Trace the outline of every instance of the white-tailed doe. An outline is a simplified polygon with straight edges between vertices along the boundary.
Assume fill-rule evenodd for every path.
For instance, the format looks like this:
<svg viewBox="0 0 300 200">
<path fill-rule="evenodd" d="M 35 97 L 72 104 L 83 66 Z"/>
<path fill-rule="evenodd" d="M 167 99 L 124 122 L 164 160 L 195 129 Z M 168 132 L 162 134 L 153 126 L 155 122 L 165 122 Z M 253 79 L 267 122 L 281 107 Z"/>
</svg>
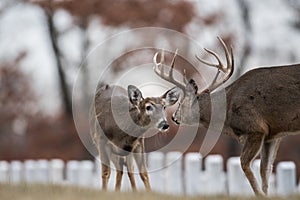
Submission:
<svg viewBox="0 0 300 200">
<path fill-rule="evenodd" d="M 172 105 L 177 101 L 180 91 L 176 88 L 171 89 L 160 97 L 151 97 L 143 98 L 141 91 L 133 85 L 129 85 L 127 91 L 123 87 L 104 85 L 98 87 L 95 95 L 94 102 L 91 109 L 91 133 L 99 152 L 102 168 L 102 187 L 106 191 L 108 181 L 110 174 L 110 160 L 115 165 L 117 172 L 115 189 L 120 190 L 123 171 L 123 166 L 127 167 L 129 179 L 133 190 L 137 190 L 133 174 L 134 160 L 135 160 L 139 170 L 140 176 L 147 190 L 151 191 L 145 162 L 144 147 L 144 141 L 143 134 L 150 128 L 155 128 L 161 131 L 165 131 L 170 127 L 165 116 L 165 107 Z"/>
</svg>

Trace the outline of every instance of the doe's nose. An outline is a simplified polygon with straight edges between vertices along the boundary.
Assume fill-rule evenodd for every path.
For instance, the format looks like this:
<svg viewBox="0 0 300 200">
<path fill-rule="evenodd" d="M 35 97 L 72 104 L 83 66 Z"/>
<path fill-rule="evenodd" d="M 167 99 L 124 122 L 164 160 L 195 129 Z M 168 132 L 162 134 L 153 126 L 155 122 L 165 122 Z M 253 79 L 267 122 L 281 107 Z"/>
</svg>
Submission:
<svg viewBox="0 0 300 200">
<path fill-rule="evenodd" d="M 162 128 L 164 130 L 168 129 L 169 127 L 169 125 L 168 124 L 164 124 Z"/>
<path fill-rule="evenodd" d="M 169 127 L 169 123 L 168 125 L 167 121 L 163 120 L 165 121 L 161 121 L 158 126 L 159 129 L 163 130 L 167 130 Z"/>
</svg>

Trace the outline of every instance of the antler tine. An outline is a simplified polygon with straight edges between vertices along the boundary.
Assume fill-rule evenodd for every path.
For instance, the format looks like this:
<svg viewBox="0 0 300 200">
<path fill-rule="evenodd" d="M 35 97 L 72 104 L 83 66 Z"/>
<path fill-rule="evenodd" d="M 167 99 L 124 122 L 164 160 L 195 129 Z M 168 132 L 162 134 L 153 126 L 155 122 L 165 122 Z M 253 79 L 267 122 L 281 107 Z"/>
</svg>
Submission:
<svg viewBox="0 0 300 200">
<path fill-rule="evenodd" d="M 178 51 L 178 50 L 177 48 L 172 59 L 171 65 L 170 68 L 171 66 L 169 73 L 169 75 L 170 79 L 174 80 L 173 76 L 173 72 L 175 61 Z"/>
<path fill-rule="evenodd" d="M 186 69 L 184 69 L 183 72 L 183 81 L 185 85 L 189 82 L 188 81 L 186 75 Z"/>
<path fill-rule="evenodd" d="M 234 71 L 234 59 L 233 48 L 234 47 L 230 46 L 230 50 L 231 62 L 231 66 L 230 64 L 231 67 L 228 79 L 231 77 Z"/>
<path fill-rule="evenodd" d="M 230 45 L 230 54 L 227 47 L 224 41 L 219 37 L 217 37 L 221 44 L 225 52 L 227 66 L 225 67 L 221 61 L 221 60 L 218 55 L 214 52 L 210 50 L 205 48 L 204 50 L 208 52 L 208 53 L 212 55 L 217 59 L 218 63 L 219 64 L 208 63 L 210 62 L 205 61 L 197 56 L 196 57 L 199 61 L 209 66 L 217 67 L 218 71 L 211 84 L 204 90 L 207 91 L 212 91 L 218 87 L 222 84 L 226 82 L 232 75 L 234 70 L 234 62 L 233 49 Z M 222 80 L 223 81 L 217 82 L 217 80 L 221 70 L 225 75 Z"/>
<path fill-rule="evenodd" d="M 230 65 L 228 65 L 227 70 L 226 68 L 227 72 L 225 78 L 224 77 L 222 83 L 225 83 L 232 75 L 234 71 L 234 62 L 233 49 L 231 45 L 230 47 L 230 56 L 231 60 L 230 61 Z M 229 54 L 228 57 L 229 59 Z"/>
<path fill-rule="evenodd" d="M 224 66 L 221 60 L 218 55 L 214 52 L 206 48 L 204 48 L 205 51 L 212 55 L 217 59 L 218 63 L 219 64 L 209 63 L 209 62 L 202 59 L 196 55 L 196 58 L 201 62 L 204 64 L 208 65 L 209 66 L 215 67 L 223 71 Z"/>
<path fill-rule="evenodd" d="M 170 70 L 167 76 L 164 72 L 164 54 L 163 52 L 165 51 L 162 51 L 161 61 L 158 63 L 157 62 L 157 58 L 158 52 L 156 52 L 153 58 L 153 61 L 155 65 L 154 68 L 154 72 L 163 79 L 175 85 L 180 88 L 184 91 L 185 89 L 185 85 L 175 80 L 173 74 L 174 67 L 175 61 L 178 51 L 178 49 L 176 49 L 170 66 Z M 161 70 L 160 71 L 159 66 L 161 66 Z"/>
<path fill-rule="evenodd" d="M 227 47 L 224 41 L 218 36 L 219 37 L 217 37 L 221 44 L 222 44 L 223 50 L 224 48 L 226 58 L 227 66 L 228 68 L 231 64 L 230 57 L 229 56 L 229 52 Z M 221 70 L 225 73 L 226 71 Z M 232 52 L 232 47 L 231 50 Z M 226 70 L 225 68 L 224 70 Z"/>
<path fill-rule="evenodd" d="M 159 69 L 158 69 L 161 64 L 161 62 L 159 63 L 157 63 L 157 60 L 158 52 L 156 52 L 153 58 L 153 63 L 155 64 L 153 68 L 155 73 L 160 76 L 159 71 Z"/>
</svg>

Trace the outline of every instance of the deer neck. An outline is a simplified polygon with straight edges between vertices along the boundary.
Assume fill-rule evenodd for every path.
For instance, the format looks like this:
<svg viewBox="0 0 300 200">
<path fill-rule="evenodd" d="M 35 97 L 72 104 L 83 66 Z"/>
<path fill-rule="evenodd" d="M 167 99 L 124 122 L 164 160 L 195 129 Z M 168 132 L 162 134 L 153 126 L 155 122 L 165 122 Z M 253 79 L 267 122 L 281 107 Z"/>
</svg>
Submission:
<svg viewBox="0 0 300 200">
<path fill-rule="evenodd" d="M 149 117 L 145 117 L 147 116 L 142 112 L 140 112 L 138 108 L 134 107 L 135 106 L 127 105 L 130 107 L 127 107 L 127 111 L 123 112 L 119 112 L 118 115 L 122 120 L 119 121 L 118 125 L 121 130 L 118 135 L 118 136 L 111 139 L 112 143 L 113 144 L 119 148 L 123 148 L 125 146 L 131 146 L 133 150 L 141 140 L 142 139 L 143 141 L 143 136 L 146 131 L 150 128 L 151 121 Z M 118 155 L 119 150 L 115 150 L 115 151 Z"/>
<path fill-rule="evenodd" d="M 112 123 L 111 127 L 115 127 L 119 130 L 132 136 L 137 137 L 141 137 L 147 129 L 147 125 L 151 122 L 149 122 L 145 119 L 140 111 L 135 107 L 123 102 L 119 102 L 124 99 L 118 100 L 113 99 L 112 102 L 112 107 L 114 108 L 113 113 L 109 115 L 112 119 L 111 123 L 109 120 L 108 120 L 107 124 Z"/>
<path fill-rule="evenodd" d="M 210 94 L 206 93 L 204 93 L 199 95 L 198 94 L 197 99 L 199 108 L 200 118 L 200 123 L 204 125 L 205 127 L 209 127 L 208 126 L 210 122 L 211 116 L 211 99 Z"/>
<path fill-rule="evenodd" d="M 228 131 L 227 128 L 228 118 L 227 119 L 228 111 L 227 107 L 228 102 L 228 98 L 229 100 L 231 95 L 226 92 L 224 95 L 224 91 L 219 91 L 212 93 L 208 93 L 198 94 L 197 99 L 199 107 L 200 119 L 200 123 L 206 127 L 206 129 L 209 125 L 211 128 L 217 128 L 218 131 L 221 123 L 224 131 L 226 129 L 224 133 Z M 213 121 L 212 124 L 210 124 L 210 123 L 213 117 Z M 212 112 L 214 112 L 213 114 L 212 116 Z"/>
</svg>

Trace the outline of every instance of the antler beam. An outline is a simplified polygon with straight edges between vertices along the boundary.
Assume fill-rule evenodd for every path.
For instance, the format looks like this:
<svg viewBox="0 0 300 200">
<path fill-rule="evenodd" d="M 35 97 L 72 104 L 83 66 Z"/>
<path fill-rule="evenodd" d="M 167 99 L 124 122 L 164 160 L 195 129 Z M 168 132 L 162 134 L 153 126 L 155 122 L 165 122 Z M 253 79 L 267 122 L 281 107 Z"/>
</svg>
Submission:
<svg viewBox="0 0 300 200">
<path fill-rule="evenodd" d="M 173 73 L 175 61 L 176 58 L 178 53 L 178 49 L 176 49 L 171 63 L 169 72 L 168 74 L 164 73 L 164 51 L 162 51 L 160 61 L 158 64 L 157 60 L 158 52 L 156 52 L 153 58 L 154 66 L 154 72 L 163 79 L 175 85 L 184 91 L 185 91 L 185 86 L 187 82 L 186 73 L 185 69 L 183 72 L 183 83 L 179 83 L 181 82 L 175 80 L 174 77 Z"/>
<path fill-rule="evenodd" d="M 234 61 L 233 50 L 231 46 L 230 49 L 230 53 L 224 41 L 219 37 L 217 37 L 220 42 L 221 43 L 224 50 L 225 51 L 226 61 L 227 66 L 224 66 L 219 56 L 215 52 L 210 50 L 206 48 L 204 48 L 204 50 L 215 57 L 218 62 L 218 64 L 211 63 L 207 61 L 204 60 L 196 55 L 196 58 L 202 63 L 209 66 L 214 67 L 218 69 L 218 71 L 213 81 L 205 90 L 210 92 L 214 90 L 224 83 L 232 76 L 234 69 Z M 222 79 L 221 81 L 217 81 L 220 73 L 221 70 L 225 75 Z"/>
</svg>

